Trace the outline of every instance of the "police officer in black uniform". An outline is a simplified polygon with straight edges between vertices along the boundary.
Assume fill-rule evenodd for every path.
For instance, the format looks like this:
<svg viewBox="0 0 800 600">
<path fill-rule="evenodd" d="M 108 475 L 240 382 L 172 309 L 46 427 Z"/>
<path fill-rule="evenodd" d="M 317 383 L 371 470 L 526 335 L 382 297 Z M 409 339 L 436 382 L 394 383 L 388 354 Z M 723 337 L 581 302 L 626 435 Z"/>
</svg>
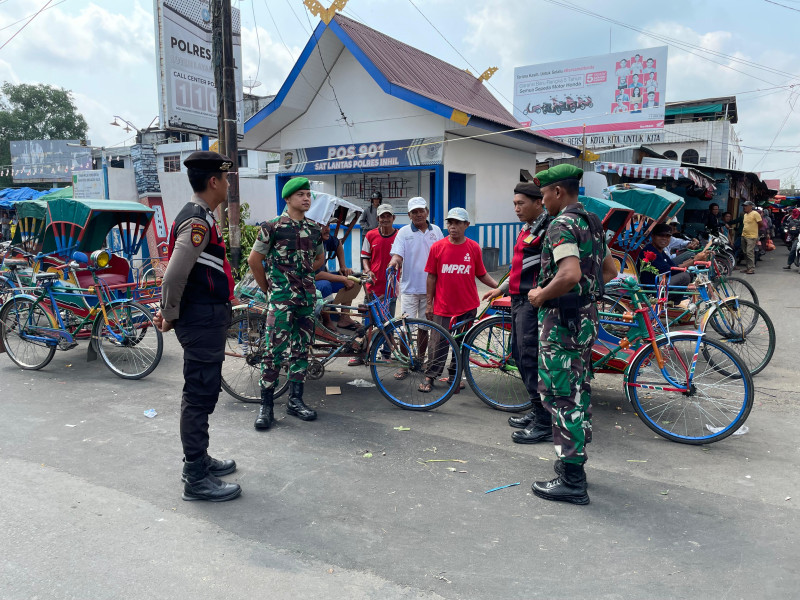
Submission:
<svg viewBox="0 0 800 600">
<path fill-rule="evenodd" d="M 528 302 L 527 293 L 536 286 L 540 267 L 543 237 L 551 220 L 542 203 L 542 192 L 535 183 L 523 182 L 514 188 L 514 211 L 524 224 L 515 243 L 509 277 L 500 287 L 485 293 L 484 299 L 497 297 L 509 292 L 511 298 L 512 320 L 512 354 L 532 403 L 532 409 L 522 416 L 513 416 L 508 419 L 509 426 L 521 429 L 512 433 L 512 442 L 526 444 L 552 441 L 551 417 L 543 405 L 538 392 L 538 347 L 539 339 L 537 310 Z"/>
<path fill-rule="evenodd" d="M 221 373 L 227 330 L 231 322 L 231 300 L 233 296 L 233 278 L 221 232 L 212 211 L 226 200 L 228 188 L 228 170 L 232 164 L 229 159 L 215 152 L 203 151 L 191 154 L 184 162 L 194 194 L 175 219 L 169 234 L 170 259 L 163 279 L 161 309 L 154 320 L 163 333 L 173 328 L 184 351 L 184 382 L 181 407 L 180 432 L 184 455 L 183 481 L 184 487 L 183 499 L 220 502 L 234 499 L 242 493 L 239 485 L 225 482 L 218 478 L 236 471 L 235 461 L 213 459 L 207 452 L 209 443 L 208 420 L 217 403 L 221 385 Z"/>
</svg>

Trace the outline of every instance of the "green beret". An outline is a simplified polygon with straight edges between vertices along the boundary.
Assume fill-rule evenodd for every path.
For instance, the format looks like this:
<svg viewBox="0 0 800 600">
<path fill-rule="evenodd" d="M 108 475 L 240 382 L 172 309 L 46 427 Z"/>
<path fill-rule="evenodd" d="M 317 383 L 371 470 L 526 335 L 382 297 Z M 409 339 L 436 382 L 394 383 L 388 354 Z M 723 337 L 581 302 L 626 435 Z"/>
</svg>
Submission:
<svg viewBox="0 0 800 600">
<path fill-rule="evenodd" d="M 282 190 L 282 198 L 285 199 L 294 193 L 299 190 L 310 190 L 310 183 L 308 179 L 304 177 L 297 177 L 289 180 L 284 186 Z"/>
<path fill-rule="evenodd" d="M 538 173 L 534 179 L 534 183 L 541 188 L 569 179 L 580 180 L 583 175 L 583 170 L 571 164 L 564 163 L 555 166 L 547 170 Z"/>
</svg>

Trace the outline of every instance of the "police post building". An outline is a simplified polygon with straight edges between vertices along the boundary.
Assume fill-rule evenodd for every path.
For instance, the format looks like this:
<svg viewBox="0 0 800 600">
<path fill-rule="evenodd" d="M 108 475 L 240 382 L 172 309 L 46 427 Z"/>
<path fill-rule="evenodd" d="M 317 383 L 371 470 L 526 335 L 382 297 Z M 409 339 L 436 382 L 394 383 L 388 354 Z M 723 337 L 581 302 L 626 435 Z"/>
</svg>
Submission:
<svg viewBox="0 0 800 600">
<path fill-rule="evenodd" d="M 276 184 L 279 213 L 284 209 L 279 190 L 290 177 L 302 175 L 317 183 L 313 187 L 366 208 L 373 191 L 381 191 L 384 202 L 394 206 L 397 226 L 407 223 L 407 199 L 422 195 L 428 202 L 432 221 L 440 227 L 449 208 L 464 207 L 470 212 L 471 226 L 466 234 L 484 248 L 498 248 L 498 264 L 509 264 L 520 224 L 513 211 L 512 198 L 515 185 L 535 171 L 537 154 L 578 156 L 578 149 L 521 127 L 474 75 L 338 14 L 327 24 L 320 22 L 273 101 L 246 122 L 243 148 L 279 152 L 281 159 Z M 349 265 L 359 265 L 360 231 L 355 229 L 344 247 Z"/>
</svg>

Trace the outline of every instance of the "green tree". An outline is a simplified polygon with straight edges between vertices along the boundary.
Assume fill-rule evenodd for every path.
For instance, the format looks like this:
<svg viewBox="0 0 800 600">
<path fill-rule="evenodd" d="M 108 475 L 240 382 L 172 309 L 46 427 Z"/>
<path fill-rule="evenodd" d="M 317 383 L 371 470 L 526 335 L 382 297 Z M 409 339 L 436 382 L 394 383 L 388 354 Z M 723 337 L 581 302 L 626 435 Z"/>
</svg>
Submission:
<svg viewBox="0 0 800 600">
<path fill-rule="evenodd" d="M 11 165 L 10 144 L 12 140 L 61 139 L 86 139 L 88 128 L 86 120 L 78 111 L 74 103 L 71 91 L 43 84 L 13 84 L 5 81 L 0 88 L 0 166 Z M 12 183 L 12 177 L 0 177 L 0 188 L 9 187 Z"/>
</svg>

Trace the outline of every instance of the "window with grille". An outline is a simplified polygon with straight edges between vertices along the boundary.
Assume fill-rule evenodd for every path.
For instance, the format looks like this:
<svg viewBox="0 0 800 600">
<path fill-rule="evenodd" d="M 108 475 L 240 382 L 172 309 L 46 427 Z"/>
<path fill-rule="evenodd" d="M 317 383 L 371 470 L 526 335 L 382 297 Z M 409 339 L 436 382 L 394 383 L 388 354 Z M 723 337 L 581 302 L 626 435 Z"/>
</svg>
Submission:
<svg viewBox="0 0 800 600">
<path fill-rule="evenodd" d="M 180 172 L 180 155 L 165 155 L 164 158 L 164 172 Z"/>
</svg>

